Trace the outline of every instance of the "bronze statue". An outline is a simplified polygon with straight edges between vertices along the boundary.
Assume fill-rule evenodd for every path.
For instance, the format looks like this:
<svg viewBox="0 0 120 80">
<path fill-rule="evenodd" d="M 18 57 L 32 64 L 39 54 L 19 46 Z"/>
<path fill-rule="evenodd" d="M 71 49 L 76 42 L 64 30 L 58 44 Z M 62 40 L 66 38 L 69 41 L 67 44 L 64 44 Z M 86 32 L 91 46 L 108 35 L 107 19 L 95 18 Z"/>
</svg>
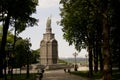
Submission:
<svg viewBox="0 0 120 80">
<path fill-rule="evenodd" d="M 51 19 L 52 18 L 48 17 L 46 26 L 49 27 L 51 27 Z"/>
</svg>

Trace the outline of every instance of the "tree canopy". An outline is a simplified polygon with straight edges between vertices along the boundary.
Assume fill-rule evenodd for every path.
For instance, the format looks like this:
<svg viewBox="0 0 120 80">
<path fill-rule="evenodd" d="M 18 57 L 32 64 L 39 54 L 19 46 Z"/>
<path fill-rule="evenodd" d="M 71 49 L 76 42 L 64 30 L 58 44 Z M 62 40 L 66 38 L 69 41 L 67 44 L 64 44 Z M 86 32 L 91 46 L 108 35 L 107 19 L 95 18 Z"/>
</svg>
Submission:
<svg viewBox="0 0 120 80">
<path fill-rule="evenodd" d="M 4 75 L 3 74 L 2 70 L 3 68 L 3 62 L 4 64 L 3 60 L 5 56 L 5 49 L 7 34 L 8 30 L 10 25 L 15 27 L 18 32 L 20 32 L 26 28 L 26 27 L 33 26 L 35 23 L 36 25 L 37 20 L 36 19 L 32 17 L 32 14 L 36 12 L 36 7 L 38 3 L 38 0 L 0 0 L 0 22 L 2 22 L 3 26 L 3 32 L 1 46 L 2 46 L 0 50 L 0 60 L 1 58 L 0 63 L 0 76 Z"/>
<path fill-rule="evenodd" d="M 61 12 L 61 18 L 62 16 L 61 23 L 62 29 L 64 33 L 64 38 L 68 41 L 71 46 L 73 43 L 78 51 L 85 45 L 87 48 L 88 46 L 89 56 L 89 67 L 91 67 L 91 68 L 88 69 L 92 71 L 92 58 L 94 57 L 94 63 L 95 67 L 98 66 L 98 61 L 95 60 L 101 59 L 100 60 L 100 65 L 103 64 L 104 69 L 104 73 L 103 80 L 111 80 L 111 76 L 109 72 L 109 75 L 105 69 L 106 68 L 110 73 L 111 63 L 111 53 L 113 58 L 113 55 L 118 57 L 119 60 L 119 55 L 118 53 L 120 52 L 118 48 L 119 47 L 116 43 L 120 44 L 119 43 L 119 39 L 120 37 L 118 35 L 120 30 L 119 27 L 120 26 L 118 20 L 119 22 L 120 17 L 119 15 L 120 11 L 118 7 L 119 7 L 120 2 L 119 0 L 115 1 L 111 0 L 74 0 L 61 0 L 60 3 L 63 6 L 60 8 Z M 117 54 L 116 56 L 114 53 L 114 52 Z M 118 64 L 120 63 L 115 63 Z"/>
</svg>

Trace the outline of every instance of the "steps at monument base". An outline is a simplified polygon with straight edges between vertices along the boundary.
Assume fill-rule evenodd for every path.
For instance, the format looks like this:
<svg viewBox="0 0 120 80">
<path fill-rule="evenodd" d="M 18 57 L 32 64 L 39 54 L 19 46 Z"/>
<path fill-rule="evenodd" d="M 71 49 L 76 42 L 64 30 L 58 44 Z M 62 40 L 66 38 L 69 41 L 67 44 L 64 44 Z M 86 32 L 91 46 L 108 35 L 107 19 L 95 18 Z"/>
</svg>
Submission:
<svg viewBox="0 0 120 80">
<path fill-rule="evenodd" d="M 45 69 L 48 70 L 61 69 L 67 68 L 69 66 L 65 64 L 53 64 L 51 65 L 47 65 Z"/>
</svg>

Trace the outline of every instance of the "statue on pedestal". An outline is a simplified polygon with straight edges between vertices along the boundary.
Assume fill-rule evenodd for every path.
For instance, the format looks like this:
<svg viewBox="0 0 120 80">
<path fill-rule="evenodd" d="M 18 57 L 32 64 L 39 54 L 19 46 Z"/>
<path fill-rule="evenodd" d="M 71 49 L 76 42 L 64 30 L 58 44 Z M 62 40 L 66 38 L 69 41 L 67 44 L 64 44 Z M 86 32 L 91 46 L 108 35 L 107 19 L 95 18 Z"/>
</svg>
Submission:
<svg viewBox="0 0 120 80">
<path fill-rule="evenodd" d="M 48 17 L 46 25 L 47 27 L 51 27 L 51 19 L 52 18 Z"/>
</svg>

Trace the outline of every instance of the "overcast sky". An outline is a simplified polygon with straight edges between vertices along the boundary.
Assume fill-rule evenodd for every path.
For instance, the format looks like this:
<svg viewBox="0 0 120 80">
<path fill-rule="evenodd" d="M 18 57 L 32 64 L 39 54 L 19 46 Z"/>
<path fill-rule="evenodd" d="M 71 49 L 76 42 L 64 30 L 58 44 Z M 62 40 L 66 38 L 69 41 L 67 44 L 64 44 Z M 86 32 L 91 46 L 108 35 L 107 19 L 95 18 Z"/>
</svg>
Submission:
<svg viewBox="0 0 120 80">
<path fill-rule="evenodd" d="M 39 26 L 36 26 L 28 28 L 19 35 L 20 36 L 24 38 L 31 38 L 32 47 L 31 48 L 35 50 L 36 49 L 40 48 L 40 42 L 43 38 L 43 33 L 45 33 L 46 23 L 47 18 L 51 16 L 52 16 L 52 24 L 51 22 L 52 31 L 55 35 L 55 38 L 58 42 L 58 54 L 60 58 L 65 57 L 65 58 L 72 57 L 73 57 L 73 53 L 76 52 L 77 52 L 74 48 L 74 46 L 69 46 L 68 42 L 66 42 L 63 38 L 63 33 L 61 29 L 63 28 L 55 23 L 58 21 L 60 21 L 61 18 L 59 14 L 60 14 L 60 12 L 59 7 L 60 9 L 59 1 L 61 0 L 39 0 L 39 5 L 37 6 L 37 10 L 35 14 L 32 15 L 39 20 L 38 25 Z M 79 53 L 77 57 L 85 57 L 86 52 L 83 49 L 83 51 Z"/>
</svg>

